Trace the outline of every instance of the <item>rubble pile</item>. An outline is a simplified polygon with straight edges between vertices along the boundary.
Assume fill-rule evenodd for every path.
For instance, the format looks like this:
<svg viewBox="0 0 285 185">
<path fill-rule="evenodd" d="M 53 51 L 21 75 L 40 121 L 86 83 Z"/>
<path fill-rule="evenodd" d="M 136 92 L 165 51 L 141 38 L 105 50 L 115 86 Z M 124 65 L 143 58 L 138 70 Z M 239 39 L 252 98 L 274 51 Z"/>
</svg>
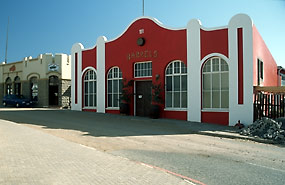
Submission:
<svg viewBox="0 0 285 185">
<path fill-rule="evenodd" d="M 242 129 L 240 133 L 242 135 L 257 136 L 264 139 L 267 139 L 275 141 L 279 143 L 285 143 L 285 131 L 282 127 L 282 122 L 278 122 L 272 119 L 265 117 L 264 117 L 260 120 L 255 121 L 253 124 L 252 124 L 247 127 Z"/>
</svg>

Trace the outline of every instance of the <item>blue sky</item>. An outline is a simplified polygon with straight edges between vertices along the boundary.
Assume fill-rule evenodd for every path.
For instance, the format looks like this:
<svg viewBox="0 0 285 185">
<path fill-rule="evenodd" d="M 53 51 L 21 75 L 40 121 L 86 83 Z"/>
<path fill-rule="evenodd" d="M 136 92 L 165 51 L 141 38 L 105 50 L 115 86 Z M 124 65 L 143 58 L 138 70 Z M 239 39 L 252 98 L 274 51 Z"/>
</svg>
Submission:
<svg viewBox="0 0 285 185">
<path fill-rule="evenodd" d="M 40 54 L 45 53 L 65 53 L 70 54 L 70 50 L 73 44 L 80 41 L 86 48 L 94 46 L 98 37 L 102 35 L 106 36 L 109 40 L 114 38 L 121 34 L 134 19 L 142 15 L 142 0 L 0 0 L 0 61 L 4 61 L 5 55 L 6 32 L 7 28 L 8 16 L 10 17 L 8 52 L 8 62 L 12 62 L 19 61 L 28 56 L 36 57 Z M 201 20 L 203 26 L 208 27 L 217 27 L 227 25 L 231 17 L 239 13 L 246 13 L 253 19 L 254 23 L 262 36 L 276 61 L 278 65 L 285 67 L 285 0 L 145 0 L 145 16 L 155 17 L 164 24 L 171 27 L 185 27 L 190 19 L 196 18 Z"/>
</svg>

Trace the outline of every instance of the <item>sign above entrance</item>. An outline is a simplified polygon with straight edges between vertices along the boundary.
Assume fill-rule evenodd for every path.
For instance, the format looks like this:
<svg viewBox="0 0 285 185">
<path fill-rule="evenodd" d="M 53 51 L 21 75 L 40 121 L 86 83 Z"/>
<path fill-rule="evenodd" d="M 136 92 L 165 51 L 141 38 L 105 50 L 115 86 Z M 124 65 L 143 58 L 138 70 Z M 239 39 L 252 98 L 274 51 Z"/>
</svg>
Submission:
<svg viewBox="0 0 285 185">
<path fill-rule="evenodd" d="M 14 64 L 13 66 L 9 68 L 10 73 L 11 72 L 14 72 L 16 70 L 16 66 Z"/>
<path fill-rule="evenodd" d="M 58 71 L 59 70 L 59 66 L 56 64 L 49 64 L 48 67 L 48 71 Z"/>
<path fill-rule="evenodd" d="M 152 51 L 150 50 L 146 50 L 144 51 L 140 51 L 132 52 L 127 54 L 127 59 L 129 60 L 133 59 L 148 58 L 153 58 L 151 57 L 156 58 L 158 55 L 158 51 L 156 50 Z"/>
</svg>

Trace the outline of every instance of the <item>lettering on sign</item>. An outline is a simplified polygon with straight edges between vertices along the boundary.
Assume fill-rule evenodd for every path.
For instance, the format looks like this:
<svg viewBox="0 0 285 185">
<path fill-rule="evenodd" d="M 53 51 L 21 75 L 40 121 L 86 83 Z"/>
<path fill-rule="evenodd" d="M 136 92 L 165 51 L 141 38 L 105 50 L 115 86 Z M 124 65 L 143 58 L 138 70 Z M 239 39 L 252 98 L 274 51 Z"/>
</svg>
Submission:
<svg viewBox="0 0 285 185">
<path fill-rule="evenodd" d="M 151 57 L 156 58 L 158 55 L 158 51 L 156 50 L 152 51 L 150 50 L 146 50 L 144 51 L 140 51 L 132 52 L 127 54 L 127 60 L 135 59 L 144 58 L 153 58 Z"/>
<path fill-rule="evenodd" d="M 10 72 L 14 72 L 16 70 L 16 66 L 14 65 L 10 67 L 9 70 Z"/>
<path fill-rule="evenodd" d="M 48 67 L 48 71 L 58 71 L 59 70 L 59 66 L 56 64 L 49 64 Z"/>
</svg>

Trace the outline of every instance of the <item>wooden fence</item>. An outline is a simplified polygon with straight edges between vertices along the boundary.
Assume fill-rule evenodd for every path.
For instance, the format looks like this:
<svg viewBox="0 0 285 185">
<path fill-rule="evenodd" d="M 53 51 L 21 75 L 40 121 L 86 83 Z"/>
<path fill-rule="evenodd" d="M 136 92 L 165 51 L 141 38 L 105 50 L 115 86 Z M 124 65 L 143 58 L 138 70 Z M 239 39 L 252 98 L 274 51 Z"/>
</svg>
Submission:
<svg viewBox="0 0 285 185">
<path fill-rule="evenodd" d="M 254 121 L 262 118 L 263 117 L 268 117 L 274 119 L 281 117 L 285 117 L 285 91 L 284 87 L 255 87 L 254 90 L 254 104 L 253 102 L 254 110 Z"/>
</svg>

